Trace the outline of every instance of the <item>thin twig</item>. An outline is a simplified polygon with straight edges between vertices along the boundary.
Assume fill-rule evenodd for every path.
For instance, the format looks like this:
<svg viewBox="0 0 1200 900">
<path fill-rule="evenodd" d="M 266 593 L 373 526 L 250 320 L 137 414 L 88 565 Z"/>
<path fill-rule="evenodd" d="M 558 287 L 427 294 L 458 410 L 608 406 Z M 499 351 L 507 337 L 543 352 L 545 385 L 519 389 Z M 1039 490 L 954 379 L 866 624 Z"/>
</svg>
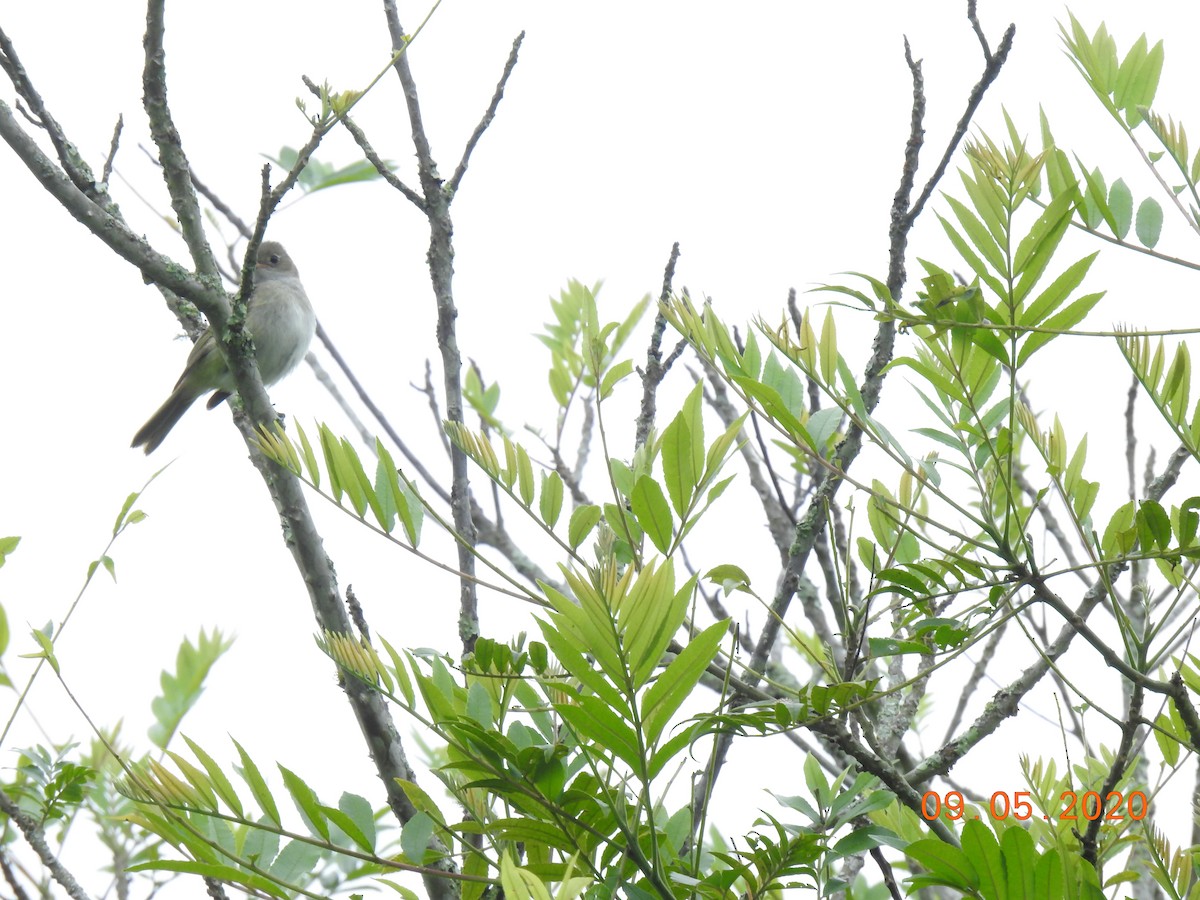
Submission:
<svg viewBox="0 0 1200 900">
<path fill-rule="evenodd" d="M 15 900 L 30 900 L 29 896 L 24 887 L 17 879 L 17 874 L 10 862 L 10 856 L 6 850 L 0 850 L 0 871 L 2 871 L 6 882 L 9 886 L 13 893 Z"/>
<path fill-rule="evenodd" d="M 410 122 L 411 137 L 417 158 L 420 183 L 430 230 L 430 245 L 427 257 L 437 310 L 436 337 L 442 360 L 443 394 L 447 420 L 457 424 L 465 424 L 461 380 L 462 360 L 457 339 L 456 322 L 458 314 L 452 289 L 453 267 L 453 226 L 449 208 L 454 195 L 444 189 L 424 126 L 417 88 L 405 51 L 409 41 L 401 25 L 395 0 L 384 0 L 384 13 L 395 57 L 393 67 L 400 83 Z M 478 597 L 474 581 L 476 532 L 473 517 L 467 456 L 459 447 L 451 447 L 451 508 L 454 527 L 458 537 L 457 547 L 459 567 L 465 576 L 460 579 L 458 627 L 463 653 L 470 653 L 479 634 Z"/>
<path fill-rule="evenodd" d="M 999 74 L 1011 50 L 1016 30 L 1015 24 L 1010 24 L 1003 36 L 999 46 L 994 54 L 986 54 L 986 42 L 984 40 L 986 65 L 983 76 L 970 93 L 965 109 L 937 167 L 927 182 L 923 191 L 909 211 L 908 216 L 911 224 L 917 218 L 943 176 L 959 144 L 966 133 L 972 119 L 984 95 Z M 977 26 L 977 20 L 973 20 L 973 26 Z"/>
<path fill-rule="evenodd" d="M 1140 685 L 1134 684 L 1131 691 L 1127 712 L 1121 731 L 1121 739 L 1099 794 L 1105 803 L 1131 763 L 1134 752 L 1134 743 L 1140 728 L 1142 706 L 1145 698 L 1145 691 Z M 1083 859 L 1099 869 L 1098 850 L 1100 829 L 1104 822 L 1103 816 L 1097 815 L 1089 819 L 1089 823 L 1081 842 Z"/>
<path fill-rule="evenodd" d="M 219 281 L 219 274 L 203 228 L 203 217 L 191 184 L 190 169 L 181 136 L 176 127 L 167 101 L 166 60 L 164 45 L 165 21 L 165 0 L 152 0 L 147 4 L 146 29 L 144 36 L 143 100 L 152 138 L 156 146 L 161 169 L 181 233 L 200 277 Z M 224 326 L 224 314 L 209 318 L 218 333 Z M 224 313 L 224 303 L 219 311 Z"/>
<path fill-rule="evenodd" d="M 501 76 L 488 107 L 466 144 L 460 161 L 447 186 L 451 194 L 456 193 L 465 174 L 470 157 L 483 134 L 493 121 L 504 93 L 505 86 L 517 63 L 519 50 L 526 34 L 522 31 L 515 39 Z"/>
<path fill-rule="evenodd" d="M 102 183 L 107 185 L 111 177 L 112 172 L 115 159 L 119 146 L 120 137 L 123 129 L 123 116 L 119 114 L 110 143 L 110 148 L 102 170 Z"/>
<path fill-rule="evenodd" d="M 116 214 L 116 206 L 107 192 L 106 181 L 97 186 L 90 168 L 76 147 L 67 137 L 60 125 L 47 108 L 19 59 L 14 46 L 4 31 L 0 28 L 0 67 L 9 77 L 17 93 L 28 104 L 32 121 L 47 134 L 53 146 L 61 168 L 76 189 L 86 197 L 99 205 L 109 214 Z"/>
<path fill-rule="evenodd" d="M 759 499 L 771 537 L 779 552 L 781 564 L 785 560 L 794 522 L 784 512 L 785 505 L 780 503 L 762 472 L 762 467 L 748 439 L 740 434 L 736 443 L 747 471 L 752 487 Z M 727 388 L 719 373 L 711 366 L 705 365 L 704 370 L 708 378 L 710 390 L 705 390 L 705 401 L 718 415 L 727 429 L 738 419 L 739 413 L 730 400 Z"/>
<path fill-rule="evenodd" d="M 10 818 L 21 831 L 26 841 L 56 882 L 75 900 L 89 900 L 89 896 L 68 869 L 60 862 L 56 853 L 50 848 L 43 830 L 30 814 L 21 809 L 15 801 L 4 791 L 0 790 L 0 810 Z"/>
<path fill-rule="evenodd" d="M 1127 395 L 1127 402 L 1125 412 L 1126 436 L 1126 458 L 1128 481 L 1128 497 L 1131 501 L 1136 498 L 1137 488 L 1135 469 L 1137 440 L 1134 417 L 1136 402 L 1139 390 L 1139 380 L 1134 374 Z"/>
<path fill-rule="evenodd" d="M 235 227 L 242 237 L 248 240 L 253 236 L 253 231 L 217 194 L 206 186 L 199 178 L 194 168 L 189 166 L 189 174 L 192 184 L 197 191 Z"/>
<path fill-rule="evenodd" d="M 361 420 L 347 398 L 341 391 L 314 353 L 310 352 L 305 355 L 305 360 L 317 381 L 326 391 L 348 421 L 351 428 L 358 433 L 360 441 L 374 453 L 375 449 L 375 436 L 368 428 L 365 422 Z M 320 331 L 321 327 L 318 319 L 317 327 Z"/>
<path fill-rule="evenodd" d="M 426 357 L 424 369 L 424 384 L 419 387 L 413 383 L 411 386 L 426 396 L 429 409 L 435 424 L 435 428 L 441 440 L 445 454 L 449 458 L 452 452 L 451 446 L 442 424 L 443 420 L 438 403 L 436 391 L 432 382 L 432 374 L 431 361 Z"/>
<path fill-rule="evenodd" d="M 420 195 L 405 184 L 394 172 L 391 165 L 378 155 L 362 130 L 348 115 L 344 115 L 340 121 L 350 134 L 381 177 L 391 186 L 397 190 L 424 213 L 426 209 L 424 200 Z M 321 90 L 308 76 L 302 76 L 302 80 L 312 93 L 320 98 Z"/>
<path fill-rule="evenodd" d="M 402 438 L 382 410 L 375 402 L 359 381 L 323 327 L 318 323 L 316 334 L 342 373 L 347 378 L 359 399 L 383 429 L 389 438 L 415 471 L 444 502 L 449 502 L 449 494 Z M 443 433 L 438 420 L 438 434 Z"/>
<path fill-rule="evenodd" d="M 967 7 L 967 17 L 980 43 L 985 60 L 990 60 L 992 56 L 989 44 L 978 19 L 977 14 L 977 0 L 968 0 Z"/>
<path fill-rule="evenodd" d="M 642 402 L 635 429 L 635 449 L 644 446 L 655 423 L 657 388 L 664 378 L 670 363 L 664 365 L 662 358 L 662 341 L 667 322 L 660 309 L 656 314 L 647 353 L 645 368 L 640 372 L 643 386 Z M 671 296 L 676 264 L 680 255 L 680 243 L 674 242 L 664 272 L 660 301 L 665 303 Z"/>
</svg>

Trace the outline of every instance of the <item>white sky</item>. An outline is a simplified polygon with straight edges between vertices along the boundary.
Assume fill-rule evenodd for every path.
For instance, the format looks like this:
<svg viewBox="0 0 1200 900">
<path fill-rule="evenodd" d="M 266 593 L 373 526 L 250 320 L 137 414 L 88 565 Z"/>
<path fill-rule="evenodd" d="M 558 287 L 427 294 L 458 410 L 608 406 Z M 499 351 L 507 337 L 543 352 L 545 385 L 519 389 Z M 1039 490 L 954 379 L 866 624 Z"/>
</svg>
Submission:
<svg viewBox="0 0 1200 900">
<path fill-rule="evenodd" d="M 928 103 L 926 177 L 982 66 L 961 2 L 823 4 L 446 2 L 410 51 L 434 151 L 447 178 L 488 101 L 516 33 L 528 34 L 498 118 L 479 146 L 454 206 L 460 348 L 504 387 L 500 413 L 512 426 L 553 424 L 544 353 L 532 337 L 567 278 L 605 282 L 601 305 L 615 318 L 644 293 L 657 294 L 671 242 L 683 244 L 676 284 L 712 298 L 729 321 L 778 312 L 788 290 L 835 280 L 843 270 L 885 275 L 888 211 L 900 169 L 911 92 L 900 40 L 906 33 L 924 66 Z M 151 515 L 114 548 L 119 583 L 99 578 L 58 647 L 66 678 L 97 722 L 125 721 L 129 738 L 143 740 L 160 669 L 172 667 L 180 638 L 216 626 L 239 637 L 184 730 L 225 760 L 227 732 L 266 762 L 273 755 L 321 785 L 379 794 L 330 666 L 312 645 L 308 599 L 278 533 L 277 519 L 225 411 L 192 410 L 153 459 L 127 448 L 131 436 L 171 387 L 188 349 L 155 290 L 54 204 L 7 148 L 0 148 L 1 381 L 4 385 L 0 533 L 25 537 L 0 576 L 0 595 L 16 634 L 6 660 L 23 683 L 28 628 L 62 616 L 128 492 L 174 458 L 139 506 Z M 191 161 L 202 178 L 250 221 L 256 208 L 261 154 L 304 143 L 310 128 L 293 106 L 304 74 L 342 90 L 364 86 L 387 60 L 389 46 L 379 6 L 213 2 L 168 7 L 169 97 Z M 426 402 L 411 387 L 435 353 L 425 222 L 410 205 L 380 184 L 325 191 L 279 213 L 268 234 L 289 248 L 324 325 L 395 424 L 445 472 Z M 7 4 L 0 18 L 46 103 L 98 171 L 118 113 L 126 120 L 113 191 L 134 228 L 183 262 L 183 247 L 154 211 L 168 208 L 162 181 L 137 146 L 150 146 L 140 108 L 142 6 L 129 0 L 104 6 L 72 0 L 59 4 Z M 1009 20 L 1018 23 L 1015 51 L 975 122 L 1000 138 L 1002 103 L 1032 137 L 1042 103 L 1061 143 L 1145 195 L 1151 183 L 1061 51 L 1055 21 L 1066 9 L 1034 0 L 984 2 L 979 13 L 994 47 Z M 313 499 L 341 585 L 353 584 L 376 631 L 397 644 L 457 650 L 455 585 Z M 1041 362 L 1045 408 L 1060 408 L 1073 440 L 1090 430 L 1099 476 L 1124 491 L 1119 444 L 1126 377 L 1111 341 L 1073 344 L 1070 364 Z M 1158 108 L 1195 122 L 1191 44 L 1200 16 L 1189 4 L 1103 0 L 1076 9 L 1090 30 L 1103 18 L 1124 50 L 1143 31 L 1166 40 L 1167 62 Z M 1191 277 L 1106 249 L 1087 284 L 1109 290 L 1096 322 L 1191 325 Z M 355 112 L 376 147 L 415 186 L 413 156 L 396 81 L 388 75 Z M 1058 750 L 1052 730 L 1034 744 L 1025 714 L 1001 733 L 979 790 L 1020 790 L 1016 754 Z M 288 415 L 349 431 L 305 366 L 271 394 Z M 57 740 L 87 730 L 44 675 L 32 700 Z M 515 606 L 487 599 L 483 631 L 501 639 L 526 625 Z M 910 246 L 912 254 L 950 261 L 930 209 Z M 339 131 L 318 154 L 338 166 L 357 158 L 354 145 Z M 874 323 L 842 319 L 843 347 L 857 368 L 866 353 L 852 342 Z M 748 822 L 765 799 L 755 784 L 731 822 Z M 1196 256 L 1170 219 L 1163 249 Z M 618 396 L 626 430 L 635 413 L 633 386 Z M 900 403 L 883 418 L 897 435 L 909 426 Z M 403 24 L 415 29 L 426 9 L 403 2 Z M 1000 682 L 1012 677 L 1016 656 L 996 662 Z M 17 744 L 40 739 L 25 719 Z M 768 586 L 775 576 L 764 566 L 755 584 Z M 1146 440 L 1163 436 L 1146 415 Z M 1072 238 L 1077 257 L 1095 248 Z M 1172 837 L 1186 841 L 1182 815 Z"/>
</svg>

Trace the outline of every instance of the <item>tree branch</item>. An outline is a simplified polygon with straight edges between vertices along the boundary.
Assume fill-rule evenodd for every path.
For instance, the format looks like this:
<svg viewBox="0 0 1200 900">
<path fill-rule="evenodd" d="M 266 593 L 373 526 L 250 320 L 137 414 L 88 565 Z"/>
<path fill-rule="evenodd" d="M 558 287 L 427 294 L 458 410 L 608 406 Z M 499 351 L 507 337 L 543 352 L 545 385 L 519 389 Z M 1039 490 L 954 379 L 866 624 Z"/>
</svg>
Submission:
<svg viewBox="0 0 1200 900">
<path fill-rule="evenodd" d="M 483 117 L 474 130 L 465 147 L 463 154 L 454 174 L 446 187 L 452 194 L 456 193 L 465 174 L 470 157 L 482 136 L 493 120 L 504 93 L 505 86 L 516 65 L 519 51 L 526 33 L 522 31 L 514 41 L 507 61 L 488 107 Z"/>
<path fill-rule="evenodd" d="M 430 244 L 427 256 L 437 308 L 437 339 L 443 366 L 443 384 L 447 420 L 459 424 L 465 423 L 461 383 L 461 358 L 454 324 L 458 315 L 452 289 L 453 267 L 453 227 L 449 209 L 453 194 L 444 189 L 425 130 L 416 87 L 406 53 L 400 53 L 408 45 L 394 0 L 384 0 L 384 11 L 395 57 L 393 66 L 403 91 L 410 122 L 411 137 L 416 151 L 420 182 L 430 229 Z M 454 527 L 460 539 L 457 545 L 459 568 L 463 575 L 460 579 L 459 634 L 464 654 L 471 651 L 479 634 L 478 599 L 474 580 L 476 535 L 472 512 L 467 457 L 460 448 L 451 446 L 451 505 Z"/>
<path fill-rule="evenodd" d="M 16 802 L 4 791 L 0 791 L 0 808 L 20 829 L 26 841 L 52 876 L 74 900 L 89 900 L 89 896 L 72 874 L 59 860 L 48 844 L 43 830 L 33 817 L 20 808 Z"/>
</svg>

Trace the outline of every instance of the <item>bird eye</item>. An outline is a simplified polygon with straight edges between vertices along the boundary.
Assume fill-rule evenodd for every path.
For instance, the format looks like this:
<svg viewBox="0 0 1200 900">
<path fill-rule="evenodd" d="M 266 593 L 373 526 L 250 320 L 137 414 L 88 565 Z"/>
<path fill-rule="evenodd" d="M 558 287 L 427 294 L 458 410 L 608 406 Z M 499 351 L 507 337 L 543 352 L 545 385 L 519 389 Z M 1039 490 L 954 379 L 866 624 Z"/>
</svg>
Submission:
<svg viewBox="0 0 1200 900">
<path fill-rule="evenodd" d="M 271 265 L 275 266 L 280 263 L 280 256 L 277 254 L 272 254 L 270 257 L 270 261 Z"/>
</svg>

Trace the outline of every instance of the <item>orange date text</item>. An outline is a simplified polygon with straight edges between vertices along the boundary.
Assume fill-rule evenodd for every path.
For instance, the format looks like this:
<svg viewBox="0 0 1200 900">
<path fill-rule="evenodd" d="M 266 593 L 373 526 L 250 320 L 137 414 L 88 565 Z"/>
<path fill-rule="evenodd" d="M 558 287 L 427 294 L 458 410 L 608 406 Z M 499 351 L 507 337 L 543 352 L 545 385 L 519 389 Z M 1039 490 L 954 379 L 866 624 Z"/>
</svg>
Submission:
<svg viewBox="0 0 1200 900">
<path fill-rule="evenodd" d="M 1104 799 L 1097 791 L 1087 791 L 1081 794 L 1071 790 L 1061 791 L 1057 806 L 1044 812 L 1035 809 L 1028 791 L 1005 792 L 999 791 L 992 794 L 986 807 L 992 819 L 1003 820 L 1010 818 L 1023 821 L 1038 817 L 1044 820 L 1073 821 L 1093 821 L 1101 818 L 1104 822 L 1139 821 L 1148 813 L 1148 800 L 1141 790 L 1127 794 L 1111 790 Z M 929 790 L 922 795 L 922 816 L 928 821 L 940 818 L 944 812 L 950 820 L 959 820 L 967 815 L 966 799 L 960 791 L 950 791 L 943 794 Z"/>
</svg>

